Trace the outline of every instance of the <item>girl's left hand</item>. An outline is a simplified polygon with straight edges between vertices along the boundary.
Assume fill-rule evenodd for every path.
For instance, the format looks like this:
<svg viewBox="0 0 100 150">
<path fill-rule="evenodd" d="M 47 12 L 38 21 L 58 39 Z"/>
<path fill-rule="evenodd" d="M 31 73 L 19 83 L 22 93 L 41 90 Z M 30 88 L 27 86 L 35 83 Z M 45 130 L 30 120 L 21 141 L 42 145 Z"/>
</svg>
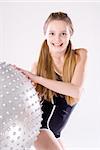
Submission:
<svg viewBox="0 0 100 150">
<path fill-rule="evenodd" d="M 37 76 L 28 71 L 18 67 L 16 65 L 12 65 L 14 68 L 18 70 L 22 73 L 29 79 L 31 80 L 31 82 L 37 83 L 36 78 Z"/>
</svg>

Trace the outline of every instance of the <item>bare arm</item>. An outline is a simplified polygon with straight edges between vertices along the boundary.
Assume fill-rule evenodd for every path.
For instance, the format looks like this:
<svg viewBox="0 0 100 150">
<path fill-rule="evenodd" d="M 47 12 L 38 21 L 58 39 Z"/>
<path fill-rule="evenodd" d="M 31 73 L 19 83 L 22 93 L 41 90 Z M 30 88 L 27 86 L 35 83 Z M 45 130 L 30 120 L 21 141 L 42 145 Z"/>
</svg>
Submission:
<svg viewBox="0 0 100 150">
<path fill-rule="evenodd" d="M 79 87 L 74 85 L 74 84 L 64 82 L 60 81 L 53 80 L 41 77 L 37 77 L 36 82 L 37 80 L 37 83 L 42 85 L 51 90 L 56 92 L 67 96 L 68 95 L 72 97 L 78 98 L 79 96 Z"/>
<path fill-rule="evenodd" d="M 73 84 L 60 81 L 53 80 L 45 78 L 38 76 L 35 77 L 35 82 L 44 86 L 47 88 L 49 88 L 49 89 L 61 94 L 65 95 L 69 95 L 75 97 L 75 98 L 78 97 L 79 91 L 78 92 L 79 88 Z M 38 64 L 34 63 L 32 69 L 32 73 L 35 74 L 36 74 L 37 70 L 36 67 L 37 69 L 37 65 Z"/>
<path fill-rule="evenodd" d="M 85 72 L 87 59 L 87 50 L 85 49 L 77 49 L 76 52 L 77 56 L 76 54 L 76 58 L 78 59 L 78 62 L 75 69 L 73 77 L 71 81 L 71 83 L 77 85 L 79 88 L 80 86 L 80 95 L 83 88 L 83 85 L 85 76 Z M 78 98 L 74 98 L 74 103 L 77 103 L 79 101 L 80 97 Z"/>
<path fill-rule="evenodd" d="M 73 75 L 71 83 L 72 83 L 78 86 L 82 87 L 85 75 L 86 64 L 87 58 L 87 50 L 85 49 L 77 49 L 76 52 L 77 55 L 76 56 L 78 60 L 76 61 L 78 61 L 74 72 L 74 75 Z"/>
<path fill-rule="evenodd" d="M 49 88 L 49 89 L 61 94 L 66 95 L 67 95 L 77 98 L 79 93 L 79 87 L 78 87 L 73 84 L 60 81 L 53 80 L 38 76 L 35 77 L 35 82 L 44 86 L 47 88 Z M 37 70 L 36 67 L 37 69 L 37 64 L 35 63 L 34 62 L 32 69 L 32 73 L 36 75 Z"/>
<path fill-rule="evenodd" d="M 31 80 L 32 78 L 33 82 L 35 82 L 42 85 L 51 90 L 64 95 L 74 97 L 72 98 L 79 99 L 80 97 L 81 91 L 84 77 L 85 69 L 86 60 L 87 56 L 87 51 L 84 49 L 78 49 L 77 51 L 77 55 L 79 55 L 80 56 L 74 72 L 74 73 L 71 83 L 59 81 L 57 81 L 45 78 L 38 76 L 36 76 L 32 75 Z M 36 68 L 34 64 L 33 72 L 34 72 L 34 68 Z"/>
</svg>

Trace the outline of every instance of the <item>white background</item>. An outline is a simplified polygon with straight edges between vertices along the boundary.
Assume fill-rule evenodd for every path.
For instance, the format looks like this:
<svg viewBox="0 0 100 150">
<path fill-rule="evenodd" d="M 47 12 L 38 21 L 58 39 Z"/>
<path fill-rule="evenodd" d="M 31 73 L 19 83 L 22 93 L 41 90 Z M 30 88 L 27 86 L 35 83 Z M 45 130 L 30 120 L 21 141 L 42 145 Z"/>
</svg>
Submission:
<svg viewBox="0 0 100 150">
<path fill-rule="evenodd" d="M 42 27 L 44 22 L 50 13 L 54 11 L 63 11 L 67 13 L 70 17 L 74 25 L 75 32 L 72 38 L 74 48 L 83 47 L 88 49 L 88 59 L 86 71 L 86 75 L 84 85 L 84 91 L 80 101 L 74 110 L 67 124 L 62 133 L 62 139 L 66 145 L 66 149 L 75 148 L 80 150 L 82 148 L 92 150 L 92 149 L 96 150 L 96 149 L 100 150 L 100 92 L 99 87 L 100 81 L 99 77 L 100 77 L 100 46 L 99 47 L 100 41 L 100 37 L 99 39 L 100 33 L 100 2 L 65 2 L 61 1 L 49 2 L 41 2 L 43 1 L 34 2 L 30 1 L 30 2 L 25 1 L 19 2 L 10 2 L 4 1 L 0 3 L 0 61 L 5 61 L 8 63 L 15 64 L 26 69 L 31 70 L 32 65 L 33 61 L 37 59 L 38 54 L 43 38 L 44 40 Z"/>
</svg>

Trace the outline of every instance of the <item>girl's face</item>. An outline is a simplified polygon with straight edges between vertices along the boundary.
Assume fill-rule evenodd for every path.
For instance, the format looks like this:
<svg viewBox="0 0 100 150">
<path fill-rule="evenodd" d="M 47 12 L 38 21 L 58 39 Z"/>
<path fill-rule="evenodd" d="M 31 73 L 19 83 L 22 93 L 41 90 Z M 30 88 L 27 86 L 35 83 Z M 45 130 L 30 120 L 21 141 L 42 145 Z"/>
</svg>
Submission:
<svg viewBox="0 0 100 150">
<path fill-rule="evenodd" d="M 47 45 L 48 43 L 50 53 L 55 54 L 59 54 L 57 53 L 61 54 L 64 54 L 68 45 L 71 35 L 70 34 L 70 29 L 68 25 L 67 25 L 65 21 L 59 20 L 56 20 L 52 21 L 48 24 L 46 33 Z"/>
</svg>

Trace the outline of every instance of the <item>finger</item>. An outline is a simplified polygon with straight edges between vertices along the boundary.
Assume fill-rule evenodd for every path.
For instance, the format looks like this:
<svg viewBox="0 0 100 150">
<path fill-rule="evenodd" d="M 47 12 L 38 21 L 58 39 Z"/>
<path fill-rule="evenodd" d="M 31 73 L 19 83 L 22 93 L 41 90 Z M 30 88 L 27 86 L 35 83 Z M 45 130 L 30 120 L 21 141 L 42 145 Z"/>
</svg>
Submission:
<svg viewBox="0 0 100 150">
<path fill-rule="evenodd" d="M 9 64 L 13 67 L 16 68 L 16 65 Z"/>
</svg>

